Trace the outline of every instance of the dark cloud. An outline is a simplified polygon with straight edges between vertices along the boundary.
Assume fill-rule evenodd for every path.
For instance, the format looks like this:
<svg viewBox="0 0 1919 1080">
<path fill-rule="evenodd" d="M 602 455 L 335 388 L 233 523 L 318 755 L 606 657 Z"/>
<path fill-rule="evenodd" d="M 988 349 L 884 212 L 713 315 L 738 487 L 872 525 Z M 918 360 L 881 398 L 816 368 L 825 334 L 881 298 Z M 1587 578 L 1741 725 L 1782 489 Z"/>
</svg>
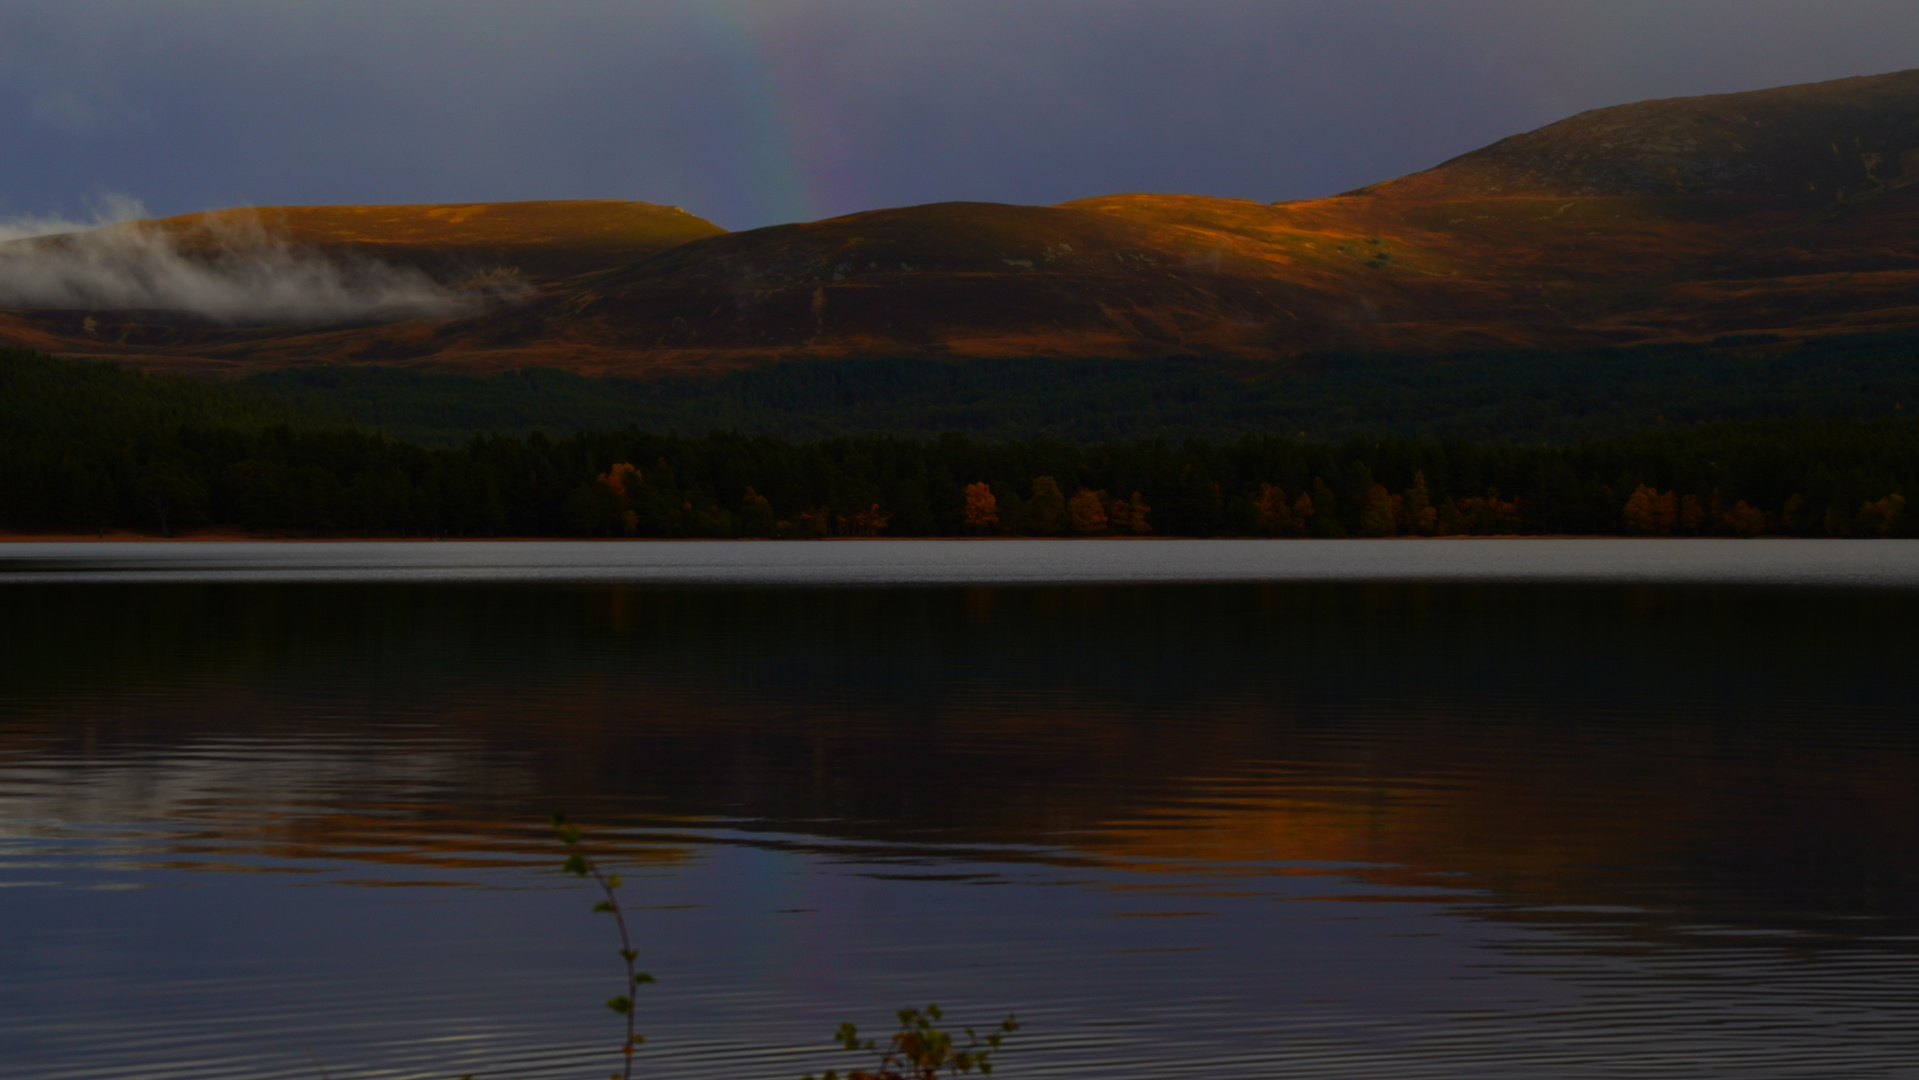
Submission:
<svg viewBox="0 0 1919 1080">
<path fill-rule="evenodd" d="M 0 139 L 9 167 L 0 178 L 0 214 L 79 213 L 85 199 L 126 192 L 162 213 L 251 204 L 627 197 L 680 205 L 734 228 L 877 206 L 962 198 L 1044 203 L 1123 190 L 1173 190 L 1266 200 L 1326 194 L 1421 167 L 1581 109 L 1650 97 L 1737 90 L 1910 67 L 1919 9 L 1908 0 L 1246 0 L 544 0 L 331 0 L 327 1 L 0 0 Z"/>
</svg>

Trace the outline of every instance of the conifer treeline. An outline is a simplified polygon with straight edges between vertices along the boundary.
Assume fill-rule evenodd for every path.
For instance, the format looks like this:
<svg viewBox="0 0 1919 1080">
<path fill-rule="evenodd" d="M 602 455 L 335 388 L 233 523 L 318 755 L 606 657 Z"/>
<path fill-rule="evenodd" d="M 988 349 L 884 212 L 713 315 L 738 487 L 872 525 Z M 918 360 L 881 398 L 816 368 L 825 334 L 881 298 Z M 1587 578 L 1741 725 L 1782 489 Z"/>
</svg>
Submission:
<svg viewBox="0 0 1919 1080">
<path fill-rule="evenodd" d="M 1055 442 L 984 444 L 953 436 L 923 441 L 881 437 L 801 443 L 726 435 L 683 437 L 627 432 L 549 439 L 481 438 L 458 450 L 430 450 L 348 430 L 185 428 L 131 439 L 0 437 L 0 527 L 24 531 L 123 528 L 168 532 L 225 524 L 282 535 L 771 537 L 981 535 L 1361 536 L 1538 533 L 1910 536 L 1919 517 L 1902 512 L 1919 470 L 1919 433 L 1912 424 L 1803 422 L 1728 425 L 1563 448 L 1388 441 L 1321 445 L 1253 438 L 1227 445 L 1140 443 L 1081 448 Z"/>
<path fill-rule="evenodd" d="M 0 413 L 0 528 L 19 531 L 134 529 L 165 533 L 221 524 L 281 535 L 774 537 L 1003 535 L 1354 536 L 1538 533 L 1919 536 L 1919 513 L 1904 513 L 1906 497 L 1919 487 L 1919 422 L 1792 420 L 1708 425 L 1559 447 L 1360 439 L 1332 446 L 1270 436 L 1219 444 L 1152 441 L 1081 446 L 1052 441 L 987 443 L 952 434 L 926 440 L 880 436 L 802 442 L 728 434 L 677 436 L 628 431 L 549 438 L 482 437 L 454 449 L 431 449 L 245 398 L 227 412 L 215 387 L 199 398 L 167 381 L 123 372 L 124 385 L 91 371 L 88 386 L 42 408 L 18 396 L 25 384 L 15 379 Z M 143 379 L 188 402 L 162 410 L 137 391 Z"/>
</svg>

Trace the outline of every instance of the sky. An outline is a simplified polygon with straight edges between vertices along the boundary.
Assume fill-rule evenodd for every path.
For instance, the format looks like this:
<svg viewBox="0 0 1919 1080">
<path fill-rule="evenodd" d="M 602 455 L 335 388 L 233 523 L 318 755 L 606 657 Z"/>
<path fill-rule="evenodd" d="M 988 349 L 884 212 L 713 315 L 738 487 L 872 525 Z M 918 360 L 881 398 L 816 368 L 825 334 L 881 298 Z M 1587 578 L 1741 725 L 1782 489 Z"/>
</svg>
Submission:
<svg viewBox="0 0 1919 1080">
<path fill-rule="evenodd" d="M 955 198 L 1041 204 L 1127 191 L 1170 191 L 1269 201 L 1327 195 L 1411 171 L 1588 108 L 1658 97 L 1735 91 L 1919 66 L 1919 3 L 1900 0 L 513 0 L 0 0 L 0 218 L 84 218 L 135 199 L 154 215 L 236 206 L 619 197 L 682 206 L 731 230 Z"/>
</svg>

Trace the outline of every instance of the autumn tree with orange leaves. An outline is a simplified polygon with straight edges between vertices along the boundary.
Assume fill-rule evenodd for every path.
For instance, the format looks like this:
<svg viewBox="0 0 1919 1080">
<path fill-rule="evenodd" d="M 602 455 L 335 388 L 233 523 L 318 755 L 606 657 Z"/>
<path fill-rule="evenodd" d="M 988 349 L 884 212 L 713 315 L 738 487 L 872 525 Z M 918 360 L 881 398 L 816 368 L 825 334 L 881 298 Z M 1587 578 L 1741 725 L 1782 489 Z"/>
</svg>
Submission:
<svg viewBox="0 0 1919 1080">
<path fill-rule="evenodd" d="M 1671 491 L 1663 493 L 1650 486 L 1642 484 L 1637 486 L 1622 509 L 1622 520 L 1629 531 L 1642 535 L 1670 535 L 1679 519 L 1679 506 L 1677 496 Z"/>
<path fill-rule="evenodd" d="M 964 490 L 965 507 L 963 521 L 967 530 L 973 532 L 990 532 L 999 525 L 997 500 L 988 482 L 977 482 L 968 485 Z"/>
<path fill-rule="evenodd" d="M 1108 519 L 1100 494 L 1082 486 L 1067 503 L 1068 515 L 1073 532 L 1083 535 L 1089 535 L 1106 532 Z"/>
<path fill-rule="evenodd" d="M 1713 519 L 1735 535 L 1743 538 L 1761 535 L 1767 531 L 1768 524 L 1766 515 L 1743 500 L 1739 500 L 1730 508 L 1724 506 L 1719 489 L 1714 489 L 1711 498 L 1711 510 Z"/>
<path fill-rule="evenodd" d="M 1295 516 L 1287 500 L 1287 495 L 1284 490 L 1269 483 L 1261 483 L 1258 493 L 1253 502 L 1255 527 L 1259 535 L 1274 536 L 1295 536 L 1304 534 L 1304 520 Z"/>
<path fill-rule="evenodd" d="M 1148 517 L 1152 509 L 1145 501 L 1141 492 L 1132 491 L 1130 498 L 1125 500 L 1107 499 L 1103 491 L 1098 493 L 1105 502 L 1105 509 L 1110 529 L 1117 533 L 1129 532 L 1136 535 L 1150 534 L 1153 530 Z"/>
<path fill-rule="evenodd" d="M 839 515 L 837 519 L 844 535 L 867 537 L 875 536 L 885 529 L 893 516 L 890 512 L 883 510 L 877 502 L 865 508 L 856 510 L 849 514 Z"/>
<path fill-rule="evenodd" d="M 1868 501 L 1862 505 L 1858 518 L 1862 531 L 1871 535 L 1886 536 L 1891 534 L 1902 516 L 1907 501 L 1901 494 L 1892 494 L 1876 501 Z"/>
</svg>

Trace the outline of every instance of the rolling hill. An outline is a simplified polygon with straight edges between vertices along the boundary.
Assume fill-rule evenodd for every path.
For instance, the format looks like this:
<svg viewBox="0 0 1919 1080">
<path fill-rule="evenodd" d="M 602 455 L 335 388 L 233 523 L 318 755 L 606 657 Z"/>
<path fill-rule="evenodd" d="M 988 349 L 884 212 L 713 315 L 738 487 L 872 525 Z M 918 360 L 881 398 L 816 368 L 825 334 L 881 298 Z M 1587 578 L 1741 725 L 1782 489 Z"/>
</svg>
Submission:
<svg viewBox="0 0 1919 1080">
<path fill-rule="evenodd" d="M 1123 194 L 1042 207 L 957 202 L 883 210 L 730 234 L 677 210 L 634 203 L 479 204 L 459 207 L 288 208 L 257 213 L 261 229 L 322 257 L 377 260 L 426 273 L 447 287 L 508 276 L 520 286 L 457 311 L 289 324 L 196 319 L 177 312 L 17 309 L 0 314 L 0 337 L 64 354 L 121 358 L 147 366 L 242 372 L 317 362 L 396 365 L 478 373 L 547 366 L 595 376 L 718 372 L 796 357 L 1200 357 L 1255 361 L 1326 351 L 1421 353 L 1504 347 L 1561 348 L 1702 341 L 1733 333 L 1799 338 L 1919 327 L 1919 70 L 1749 93 L 1648 102 L 1597 110 L 1503 141 L 1419 173 L 1326 199 L 1272 204 L 1183 195 Z M 188 251 L 225 219 L 217 214 L 156 222 Z"/>
<path fill-rule="evenodd" d="M 636 261 L 691 241 L 723 234 L 724 230 L 679 208 L 617 199 L 432 205 L 285 207 L 220 211 L 157 220 L 151 224 L 174 235 L 189 248 L 255 229 L 331 257 L 372 259 L 423 269 L 441 278 L 456 280 L 463 273 L 509 270 L 539 285 Z"/>
</svg>

